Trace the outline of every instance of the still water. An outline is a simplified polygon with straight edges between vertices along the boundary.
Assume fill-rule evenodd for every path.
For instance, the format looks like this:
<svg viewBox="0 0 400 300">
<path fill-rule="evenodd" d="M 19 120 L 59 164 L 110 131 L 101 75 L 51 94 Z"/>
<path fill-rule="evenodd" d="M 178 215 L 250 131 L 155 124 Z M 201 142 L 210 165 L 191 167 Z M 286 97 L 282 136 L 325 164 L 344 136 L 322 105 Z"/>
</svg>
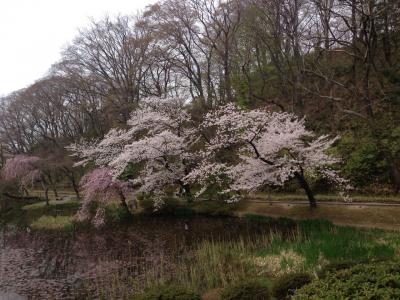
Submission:
<svg viewBox="0 0 400 300">
<path fill-rule="evenodd" d="M 137 219 L 130 224 L 111 229 L 82 231 L 74 233 L 49 233 L 27 232 L 13 228 L 3 228 L 0 237 L 0 299 L 69 299 L 98 298 L 98 289 L 103 287 L 100 282 L 109 282 L 116 278 L 135 278 L 136 285 L 127 282 L 127 287 L 123 292 L 132 291 L 139 286 L 145 271 L 152 270 L 155 274 L 161 270 L 165 272 L 173 268 L 174 261 L 188 252 L 199 243 L 205 240 L 233 240 L 241 237 L 254 238 L 261 234 L 275 230 L 286 230 L 282 228 L 273 228 L 279 225 L 255 223 L 236 218 L 210 217 L 175 218 L 156 217 Z"/>
</svg>

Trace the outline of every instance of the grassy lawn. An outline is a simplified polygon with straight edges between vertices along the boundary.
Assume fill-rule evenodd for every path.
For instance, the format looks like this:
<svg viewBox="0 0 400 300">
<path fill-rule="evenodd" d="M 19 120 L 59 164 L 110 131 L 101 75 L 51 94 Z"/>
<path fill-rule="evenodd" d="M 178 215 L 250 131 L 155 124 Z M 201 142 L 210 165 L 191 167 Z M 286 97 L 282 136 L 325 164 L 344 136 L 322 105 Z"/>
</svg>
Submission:
<svg viewBox="0 0 400 300">
<path fill-rule="evenodd" d="M 21 202 L 17 201 L 12 201 L 12 209 L 1 215 L 0 220 L 1 222 L 17 225 L 15 226 L 24 228 L 28 226 L 34 229 L 38 229 L 59 230 L 69 228 L 68 226 L 64 226 L 72 220 L 72 216 L 76 213 L 79 207 L 79 203 L 74 200 L 60 200 L 56 201 L 50 201 L 50 205 L 46 207 L 46 202 L 44 201 L 34 203 L 25 205 Z"/>
<path fill-rule="evenodd" d="M 68 231 L 73 230 L 74 226 L 73 220 L 74 220 L 73 216 L 49 216 L 43 215 L 31 223 L 31 228 L 37 230 L 47 230 Z"/>
<path fill-rule="evenodd" d="M 79 201 L 68 199 L 64 199 L 66 200 L 53 200 L 49 201 L 49 208 L 53 210 L 59 209 L 62 210 L 66 208 L 67 207 L 75 207 L 78 202 Z M 42 202 L 37 202 L 33 204 L 26 205 L 22 207 L 23 210 L 30 211 L 40 209 L 45 209 L 46 207 L 46 202 L 44 201 L 40 201 Z"/>
</svg>

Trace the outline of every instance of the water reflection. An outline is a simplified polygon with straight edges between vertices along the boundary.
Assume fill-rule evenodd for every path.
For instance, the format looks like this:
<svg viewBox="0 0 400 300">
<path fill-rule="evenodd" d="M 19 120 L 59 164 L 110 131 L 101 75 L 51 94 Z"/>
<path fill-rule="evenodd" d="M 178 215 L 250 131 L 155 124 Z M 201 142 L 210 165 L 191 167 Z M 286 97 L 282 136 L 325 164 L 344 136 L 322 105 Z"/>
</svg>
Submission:
<svg viewBox="0 0 400 300">
<path fill-rule="evenodd" d="M 114 274 L 134 277 L 139 282 L 145 270 L 153 268 L 156 272 L 161 269 L 168 272 L 173 266 L 174 261 L 204 240 L 233 240 L 243 237 L 256 239 L 258 235 L 274 230 L 285 231 L 276 224 L 262 224 L 231 218 L 196 217 L 192 218 L 157 218 L 137 218 L 132 224 L 112 229 L 83 231 L 73 234 L 59 233 L 47 234 L 14 230 L 8 230 L 4 232 L 0 248 L 0 289 L 5 292 L 15 292 L 33 299 L 76 299 L 83 288 L 88 291 L 87 282 L 96 282 L 98 277 Z M 91 294 L 95 295 L 98 287 L 94 283 L 89 289 Z"/>
</svg>

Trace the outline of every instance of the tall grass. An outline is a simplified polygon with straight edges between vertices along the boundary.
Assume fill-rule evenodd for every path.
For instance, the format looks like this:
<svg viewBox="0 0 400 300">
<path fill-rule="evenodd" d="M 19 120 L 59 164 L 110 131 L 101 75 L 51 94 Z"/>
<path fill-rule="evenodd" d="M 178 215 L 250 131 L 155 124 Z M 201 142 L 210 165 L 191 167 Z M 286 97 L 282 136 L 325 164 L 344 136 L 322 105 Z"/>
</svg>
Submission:
<svg viewBox="0 0 400 300">
<path fill-rule="evenodd" d="M 278 235 L 274 237 L 269 245 L 259 251 L 257 255 L 264 256 L 268 256 L 274 254 L 278 254 L 285 250 L 291 250 L 300 255 L 304 258 L 303 268 L 309 270 L 327 262 L 332 263 L 347 261 L 364 261 L 372 259 L 382 259 L 394 257 L 396 250 L 396 240 L 390 239 L 391 234 L 381 230 L 375 230 L 359 229 L 351 227 L 341 227 L 332 225 L 330 222 L 317 220 L 305 220 L 299 221 L 295 236 L 290 239 L 284 239 Z"/>
<path fill-rule="evenodd" d="M 364 261 L 374 259 L 391 258 L 397 255 L 395 250 L 399 243 L 399 237 L 397 233 L 378 230 L 369 230 L 335 226 L 325 221 L 310 220 L 296 222 L 294 229 L 288 233 L 273 231 L 261 234 L 256 238 L 239 237 L 228 240 L 211 240 L 201 241 L 193 247 L 180 247 L 178 252 L 153 259 L 153 263 L 143 263 L 147 258 L 131 257 L 131 263 L 139 267 L 141 274 L 132 275 L 120 271 L 106 280 L 98 281 L 96 285 L 103 297 L 109 299 L 121 297 L 125 285 L 126 295 L 159 285 L 171 284 L 183 286 L 201 293 L 216 288 L 224 287 L 242 278 L 261 278 L 265 280 L 273 280 L 274 276 L 284 273 L 305 270 L 312 273 L 327 264 L 334 262 Z M 284 224 L 293 224 L 292 220 L 280 220 Z M 263 218 L 253 217 L 262 226 Z M 271 219 L 265 218 L 266 223 Z"/>
</svg>

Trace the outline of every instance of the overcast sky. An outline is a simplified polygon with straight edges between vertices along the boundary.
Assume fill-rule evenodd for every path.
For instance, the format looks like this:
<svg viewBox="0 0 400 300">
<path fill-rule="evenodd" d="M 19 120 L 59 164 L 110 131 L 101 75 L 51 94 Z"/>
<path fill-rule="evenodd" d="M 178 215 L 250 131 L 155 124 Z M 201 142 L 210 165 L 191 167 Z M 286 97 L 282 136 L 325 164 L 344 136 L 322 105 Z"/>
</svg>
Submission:
<svg viewBox="0 0 400 300">
<path fill-rule="evenodd" d="M 119 14 L 131 14 L 143 9 L 146 5 L 156 2 L 155 0 L 0 0 L 0 96 L 27 86 L 44 75 L 53 63 L 59 59 L 62 47 L 72 40 L 80 28 L 84 27 L 88 24 L 91 17 L 97 20 L 107 14 L 111 16 Z"/>
</svg>

